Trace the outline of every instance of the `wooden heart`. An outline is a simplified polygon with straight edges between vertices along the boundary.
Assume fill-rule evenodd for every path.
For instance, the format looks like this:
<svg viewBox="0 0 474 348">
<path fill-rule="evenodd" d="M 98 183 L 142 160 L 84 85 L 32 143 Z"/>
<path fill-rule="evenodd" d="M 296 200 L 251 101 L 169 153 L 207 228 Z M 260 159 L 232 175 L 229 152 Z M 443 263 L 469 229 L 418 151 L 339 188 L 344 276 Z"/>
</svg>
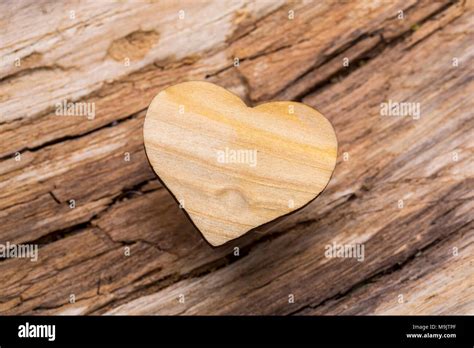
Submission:
<svg viewBox="0 0 474 348">
<path fill-rule="evenodd" d="M 144 125 L 144 141 L 147 156 L 156 174 L 180 204 L 194 224 L 211 245 L 217 246 L 236 238 L 257 227 L 303 207 L 316 197 L 328 184 L 335 166 L 337 154 L 337 138 L 330 122 L 317 111 L 305 104 L 287 101 L 266 103 L 250 108 L 238 97 L 225 89 L 211 83 L 194 81 L 177 84 L 162 91 L 153 99 L 147 112 Z"/>
</svg>

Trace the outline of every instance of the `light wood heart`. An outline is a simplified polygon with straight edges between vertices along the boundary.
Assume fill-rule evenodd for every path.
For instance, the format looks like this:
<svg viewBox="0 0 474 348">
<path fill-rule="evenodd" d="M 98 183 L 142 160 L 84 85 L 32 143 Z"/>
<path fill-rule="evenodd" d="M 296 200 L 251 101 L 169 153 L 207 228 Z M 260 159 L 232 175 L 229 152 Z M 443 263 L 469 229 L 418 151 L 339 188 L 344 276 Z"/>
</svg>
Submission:
<svg viewBox="0 0 474 348">
<path fill-rule="evenodd" d="M 240 98 L 223 88 L 211 83 L 194 81 L 177 84 L 162 91 L 153 99 L 147 112 L 144 125 L 144 141 L 147 156 L 156 174 L 180 204 L 194 224 L 211 245 L 218 246 L 238 237 L 253 229 L 303 207 L 317 196 L 327 185 L 335 168 L 337 153 L 337 139 L 331 123 L 317 111 L 302 103 L 286 101 L 265 103 L 253 108 L 248 107 Z"/>
</svg>

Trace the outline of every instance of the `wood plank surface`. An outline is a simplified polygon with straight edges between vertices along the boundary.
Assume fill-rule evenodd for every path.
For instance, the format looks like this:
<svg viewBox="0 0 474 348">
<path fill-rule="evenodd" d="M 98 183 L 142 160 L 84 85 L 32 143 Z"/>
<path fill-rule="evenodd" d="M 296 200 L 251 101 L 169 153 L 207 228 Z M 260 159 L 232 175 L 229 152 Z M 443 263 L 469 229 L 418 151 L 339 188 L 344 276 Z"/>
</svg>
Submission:
<svg viewBox="0 0 474 348">
<path fill-rule="evenodd" d="M 73 2 L 23 1 L 0 3 L 0 243 L 39 245 L 38 260 L 7 258 L 0 260 L 0 314 L 7 314 L 423 314 L 474 314 L 474 159 L 474 77 L 474 1 L 314 1 L 306 2 L 254 1 Z M 207 244 L 151 170 L 143 148 L 143 125 L 146 109 L 157 92 L 176 83 L 193 80 L 211 81 L 235 93 L 250 106 L 277 100 L 301 101 L 321 112 L 333 124 L 339 144 L 336 170 L 326 190 L 306 208 L 217 249 Z M 57 115 L 58 104 L 64 101 L 94 105 L 94 117 Z M 418 116 L 382 116 L 382 105 L 390 101 L 420 106 Z M 332 245 L 364 245 L 364 259 L 326 256 L 326 248 Z"/>
</svg>

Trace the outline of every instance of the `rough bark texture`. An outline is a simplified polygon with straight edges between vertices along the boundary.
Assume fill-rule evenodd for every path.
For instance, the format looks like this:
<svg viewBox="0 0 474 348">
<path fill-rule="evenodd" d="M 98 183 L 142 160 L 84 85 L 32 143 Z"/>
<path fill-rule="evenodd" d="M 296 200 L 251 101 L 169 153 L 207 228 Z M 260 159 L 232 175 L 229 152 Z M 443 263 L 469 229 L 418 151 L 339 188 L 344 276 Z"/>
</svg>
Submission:
<svg viewBox="0 0 474 348">
<path fill-rule="evenodd" d="M 361 1 L 285 2 L 273 1 L 167 1 L 156 3 L 1 2 L 0 9 L 0 113 L 0 243 L 31 243 L 40 245 L 38 262 L 18 258 L 0 260 L 0 314 L 410 314 L 474 314 L 474 164 L 474 98 L 474 12 L 472 0 L 462 2 L 393 0 L 380 2 Z M 185 80 L 209 80 L 233 91 L 251 106 L 273 100 L 298 100 L 316 108 L 333 123 L 339 142 L 338 162 L 332 180 L 321 196 L 302 210 L 220 248 L 211 248 L 194 229 L 168 192 L 157 182 L 144 154 L 142 132 L 145 111 L 154 95 L 166 86 Z M 381 116 L 381 104 L 388 101 L 421 103 L 421 118 Z M 325 247 L 334 242 L 341 244 L 362 243 L 365 247 L 365 260 L 325 257 Z M 95 118 L 57 116 L 55 103 L 63 101 L 95 103 Z"/>
</svg>

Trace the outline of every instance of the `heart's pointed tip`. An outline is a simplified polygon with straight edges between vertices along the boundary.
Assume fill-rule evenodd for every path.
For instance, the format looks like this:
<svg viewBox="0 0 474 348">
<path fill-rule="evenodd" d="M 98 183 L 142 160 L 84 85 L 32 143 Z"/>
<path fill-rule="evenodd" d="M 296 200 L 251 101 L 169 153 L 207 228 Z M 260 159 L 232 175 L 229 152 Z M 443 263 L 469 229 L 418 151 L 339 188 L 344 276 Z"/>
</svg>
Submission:
<svg viewBox="0 0 474 348">
<path fill-rule="evenodd" d="M 225 238 L 220 235 L 214 233 L 204 232 L 200 230 L 201 235 L 202 235 L 206 242 L 214 248 L 219 247 L 231 241 L 236 238 Z"/>
<path fill-rule="evenodd" d="M 211 238 L 208 238 L 205 234 L 201 232 L 202 235 L 204 239 L 211 247 L 216 248 L 221 246 L 227 243 L 229 241 L 221 241 L 215 240 Z"/>
<path fill-rule="evenodd" d="M 214 242 L 207 239 L 206 240 L 212 247 L 216 248 L 221 246 L 225 244 L 227 242 Z"/>
<path fill-rule="evenodd" d="M 248 231 L 245 232 L 241 232 L 234 235 L 226 235 L 213 232 L 204 232 L 200 230 L 199 231 L 207 243 L 213 247 L 214 248 L 220 247 L 226 245 L 231 242 L 246 234 Z"/>
</svg>

